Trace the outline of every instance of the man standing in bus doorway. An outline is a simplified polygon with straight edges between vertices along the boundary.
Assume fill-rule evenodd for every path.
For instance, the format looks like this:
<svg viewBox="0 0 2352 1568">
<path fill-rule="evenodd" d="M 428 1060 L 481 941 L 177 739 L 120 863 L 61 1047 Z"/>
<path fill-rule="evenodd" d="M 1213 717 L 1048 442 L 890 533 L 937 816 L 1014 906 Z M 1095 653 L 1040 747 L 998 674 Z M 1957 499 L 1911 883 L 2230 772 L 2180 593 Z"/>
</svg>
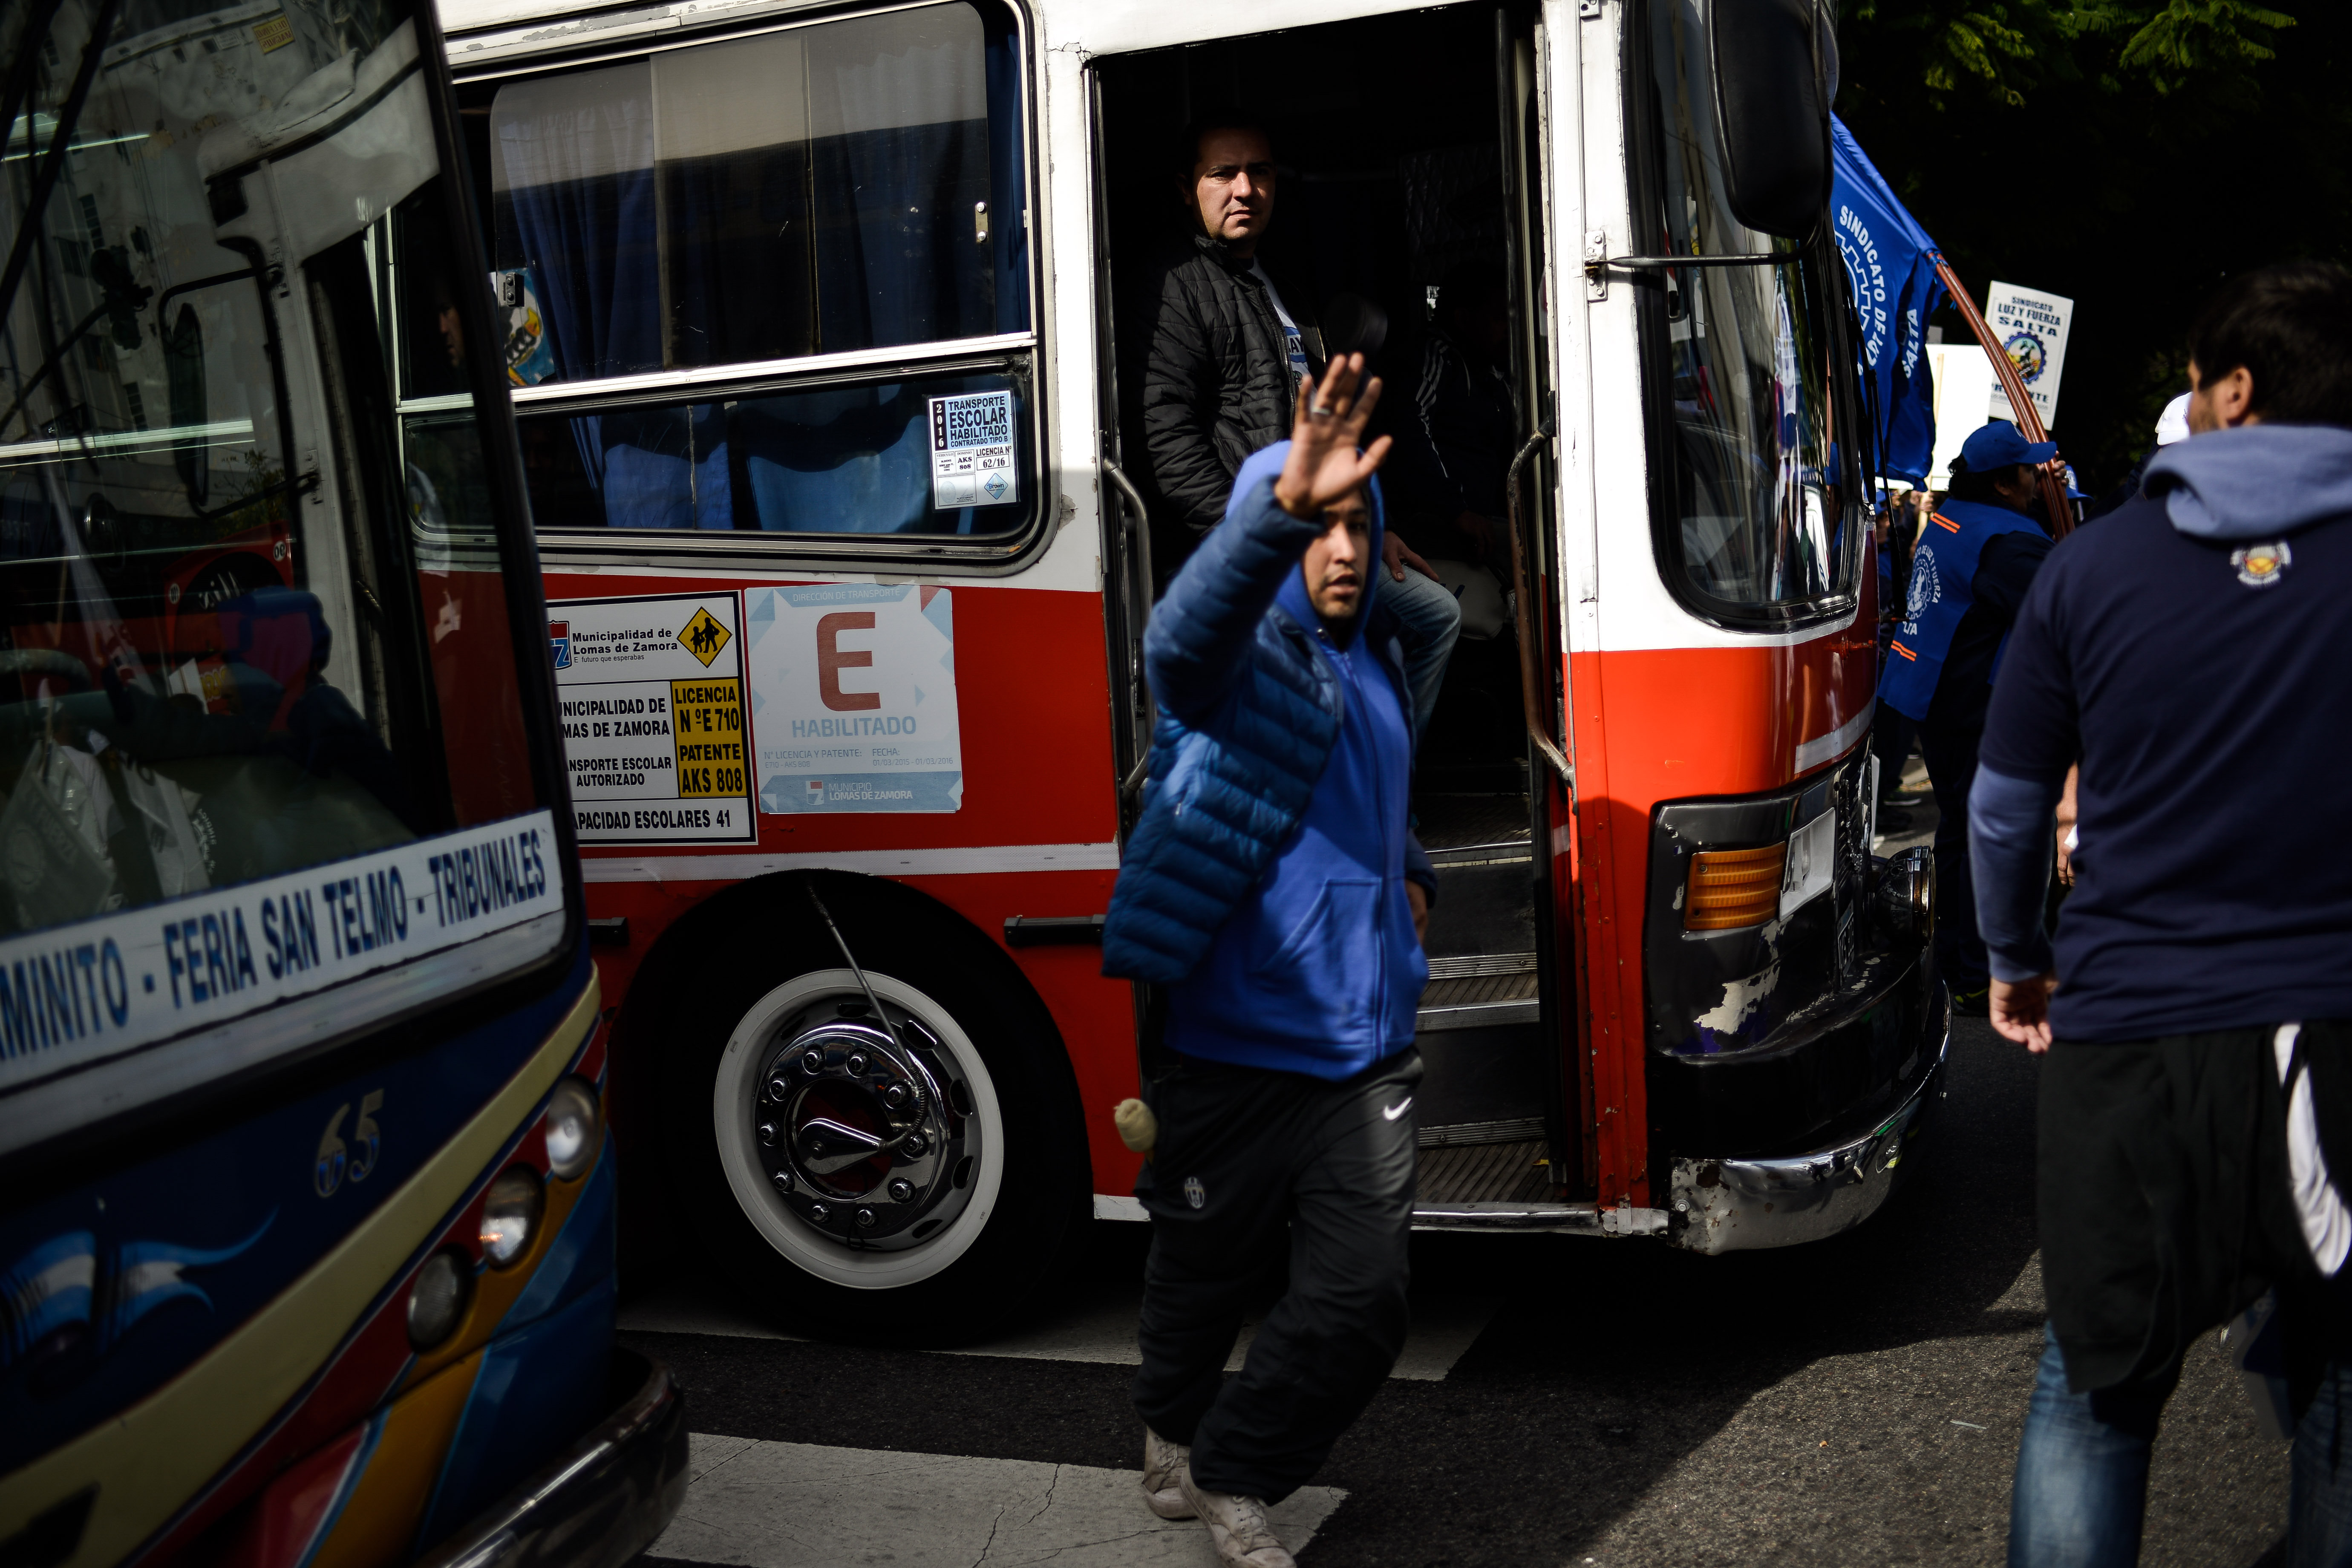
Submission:
<svg viewBox="0 0 2352 1568">
<path fill-rule="evenodd" d="M 1381 385 L 1351 353 L 1303 390 L 1292 437 L 1244 463 L 1225 515 L 1169 587 L 1144 640 L 1150 681 L 1161 710 L 1141 816 L 1123 858 L 1104 934 L 1104 973 L 1168 987 L 1166 1044 L 1177 1065 L 1148 1085 L 1158 1135 L 1136 1189 L 1153 1223 L 1133 1400 L 1146 1425 L 1145 1500 L 1163 1518 L 1201 1517 L 1228 1565 L 1290 1568 L 1265 1511 L 1309 1479 L 1388 1376 L 1407 1333 L 1407 1250 L 1415 1190 L 1415 1014 L 1428 969 L 1420 945 L 1435 876 L 1407 826 L 1412 732 L 1403 658 L 1380 561 L 1382 503 L 1372 476 L 1391 443 L 1357 448 Z M 1256 1289 L 1287 1256 L 1288 1280 L 1232 1382 L 1222 1374 Z"/>
<path fill-rule="evenodd" d="M 2243 273 L 2223 286 L 2189 333 L 2192 436 L 2153 458 L 2140 497 L 2058 545 L 2024 605 L 1990 705 L 1970 815 L 1980 917 L 1993 965 L 1990 1018 L 2001 1035 L 2041 1055 L 2037 1202 L 2049 1333 L 2018 1452 L 2009 1552 L 2012 1568 L 2101 1568 L 2137 1561 L 2153 1436 L 2191 1343 L 2275 1288 L 2294 1432 L 2287 1563 L 2352 1564 L 2352 1222 L 2342 1173 L 2352 1167 L 2352 860 L 2325 837 L 2352 810 L 2352 775 L 2341 764 L 2352 716 L 2343 651 L 2345 605 L 2352 600 L 2352 277 L 2336 266 L 2302 262 Z M 2070 766 L 2079 763 L 2076 877 L 2052 947 L 2042 925 L 2052 811 Z"/>
<path fill-rule="evenodd" d="M 2055 458 L 2055 443 L 2028 443 L 2010 422 L 1995 420 L 1970 435 L 1954 463 L 1947 500 L 1926 519 L 1914 555 L 1905 614 L 1889 644 L 1879 695 L 1896 712 L 1915 721 L 1939 814 L 1934 846 L 1939 910 L 1934 936 L 1937 963 L 1958 1012 L 1984 1016 L 1990 975 L 1984 942 L 1977 931 L 1967 847 L 1969 792 L 1994 678 L 2011 626 L 2051 546 L 2051 538 L 2028 513 L 2039 489 L 2035 468 Z"/>
<path fill-rule="evenodd" d="M 1271 140 L 1261 126 L 1244 114 L 1213 113 L 1196 118 L 1178 139 L 1178 184 L 1189 233 L 1185 252 L 1162 276 L 1142 395 L 1146 443 L 1155 485 L 1192 531 L 1204 534 L 1224 516 L 1239 469 L 1250 455 L 1282 438 L 1294 418 L 1293 393 L 1303 378 L 1323 374 L 1324 342 L 1300 279 L 1269 273 L 1264 241 L 1274 218 L 1278 178 Z M 1383 542 L 1386 595 L 1406 644 L 1417 734 L 1433 708 L 1460 626 L 1460 608 L 1452 593 L 1398 539 Z"/>
</svg>

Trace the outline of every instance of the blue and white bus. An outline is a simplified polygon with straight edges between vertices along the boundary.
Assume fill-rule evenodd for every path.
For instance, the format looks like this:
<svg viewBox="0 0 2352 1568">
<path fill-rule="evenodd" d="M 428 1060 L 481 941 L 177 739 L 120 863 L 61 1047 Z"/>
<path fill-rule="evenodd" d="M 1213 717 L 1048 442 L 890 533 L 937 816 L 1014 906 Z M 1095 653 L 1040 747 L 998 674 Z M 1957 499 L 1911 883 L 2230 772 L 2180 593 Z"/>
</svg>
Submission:
<svg viewBox="0 0 2352 1568">
<path fill-rule="evenodd" d="M 184 1562 L 300 1568 L 446 1560 L 617 1564 L 650 1542 L 683 1496 L 684 1411 L 666 1372 L 614 1346 L 615 1164 L 605 1135 L 605 1047 L 569 822 L 538 568 L 489 311 L 435 17 L 404 0 L 25 0 L 0 20 L 0 1563 L 50 1565 Z M 434 418 L 404 430 L 391 409 L 394 377 L 425 362 L 442 378 Z M 395 244 L 433 262 L 383 282 Z"/>
</svg>

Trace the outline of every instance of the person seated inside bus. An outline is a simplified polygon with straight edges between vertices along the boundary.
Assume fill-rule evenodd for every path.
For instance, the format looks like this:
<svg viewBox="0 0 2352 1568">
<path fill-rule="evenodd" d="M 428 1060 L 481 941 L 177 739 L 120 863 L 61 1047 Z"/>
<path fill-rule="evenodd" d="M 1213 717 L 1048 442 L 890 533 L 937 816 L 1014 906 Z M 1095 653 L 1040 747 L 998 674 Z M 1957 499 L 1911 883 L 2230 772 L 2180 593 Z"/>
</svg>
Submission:
<svg viewBox="0 0 2352 1568">
<path fill-rule="evenodd" d="M 1190 530 L 1202 534 L 1223 519 L 1239 468 L 1249 456 L 1287 435 L 1304 379 L 1320 373 L 1325 347 L 1306 280 L 1263 245 L 1275 222 L 1280 177 L 1272 139 L 1258 118 L 1234 109 L 1197 116 L 1178 134 L 1172 163 L 1184 240 L 1159 274 L 1155 321 L 1144 374 L 1142 413 L 1153 483 Z M 1462 622 L 1455 598 L 1399 539 L 1383 550 L 1389 603 L 1403 628 L 1416 737 L 1426 731 Z"/>
</svg>

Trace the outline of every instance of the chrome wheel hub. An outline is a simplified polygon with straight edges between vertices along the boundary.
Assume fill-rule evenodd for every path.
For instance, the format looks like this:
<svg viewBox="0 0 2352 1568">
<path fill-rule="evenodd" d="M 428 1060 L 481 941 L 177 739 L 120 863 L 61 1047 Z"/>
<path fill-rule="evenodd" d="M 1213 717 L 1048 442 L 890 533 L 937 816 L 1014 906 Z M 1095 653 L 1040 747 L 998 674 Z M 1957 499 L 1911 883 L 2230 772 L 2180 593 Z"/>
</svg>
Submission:
<svg viewBox="0 0 2352 1568">
<path fill-rule="evenodd" d="M 863 996 L 820 999 L 787 1020 L 764 1058 L 748 1107 L 751 1147 L 783 1209 L 803 1225 L 849 1249 L 891 1251 L 917 1247 L 949 1225 L 969 1202 L 982 1138 L 969 1088 L 953 1070 L 953 1057 L 918 1016 L 886 1002 L 891 1029 L 883 1028 Z"/>
</svg>

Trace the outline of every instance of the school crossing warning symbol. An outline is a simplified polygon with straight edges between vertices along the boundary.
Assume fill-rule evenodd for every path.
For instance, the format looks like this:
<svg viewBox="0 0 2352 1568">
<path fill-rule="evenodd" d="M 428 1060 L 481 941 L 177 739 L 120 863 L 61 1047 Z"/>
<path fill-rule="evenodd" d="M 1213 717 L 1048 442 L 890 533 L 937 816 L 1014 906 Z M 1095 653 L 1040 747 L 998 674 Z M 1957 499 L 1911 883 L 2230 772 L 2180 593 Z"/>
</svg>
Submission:
<svg viewBox="0 0 2352 1568">
<path fill-rule="evenodd" d="M 730 632 L 705 608 L 698 608 L 678 635 L 678 643 L 708 668 L 731 639 Z"/>
<path fill-rule="evenodd" d="M 585 844 L 751 842 L 757 837 L 737 596 L 721 593 L 561 602 L 551 605 L 550 626 L 577 837 Z"/>
</svg>

